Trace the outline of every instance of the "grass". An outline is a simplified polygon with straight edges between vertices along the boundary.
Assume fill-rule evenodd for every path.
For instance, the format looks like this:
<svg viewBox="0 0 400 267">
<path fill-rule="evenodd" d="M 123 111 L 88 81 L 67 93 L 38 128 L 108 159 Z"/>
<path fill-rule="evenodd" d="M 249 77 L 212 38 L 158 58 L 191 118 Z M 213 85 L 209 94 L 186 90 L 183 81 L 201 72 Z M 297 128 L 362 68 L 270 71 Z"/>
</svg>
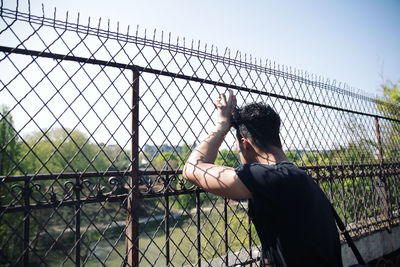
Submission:
<svg viewBox="0 0 400 267">
<path fill-rule="evenodd" d="M 197 238 L 196 215 L 187 215 L 174 219 L 171 218 L 169 230 L 170 232 L 169 244 L 170 248 L 170 260 L 171 266 L 177 266 L 190 265 L 197 262 Z M 202 261 L 218 257 L 223 257 L 225 254 L 224 238 L 225 230 L 225 224 L 221 216 L 223 213 L 223 207 L 217 207 L 219 208 L 206 211 L 201 215 L 201 247 Z M 164 221 L 156 221 L 140 227 L 141 232 L 139 242 L 140 254 L 140 266 L 166 266 L 166 235 L 164 229 Z M 233 207 L 234 210 L 228 210 L 228 222 L 229 226 L 228 235 L 229 252 L 235 252 L 241 249 L 244 245 L 248 248 L 248 233 L 247 231 L 248 221 L 246 213 L 243 209 L 236 209 Z M 96 247 L 95 252 L 102 262 L 107 258 L 108 259 L 104 262 L 106 266 L 120 266 L 122 261 L 121 257 L 115 250 L 110 253 L 112 247 L 102 240 Z M 121 239 L 116 245 L 116 249 L 121 255 L 125 255 L 125 241 Z M 90 267 L 99 265 L 99 260 L 92 255 L 89 262 L 85 265 Z M 253 229 L 252 237 L 256 236 Z M 255 244 L 259 243 L 258 239 Z"/>
</svg>

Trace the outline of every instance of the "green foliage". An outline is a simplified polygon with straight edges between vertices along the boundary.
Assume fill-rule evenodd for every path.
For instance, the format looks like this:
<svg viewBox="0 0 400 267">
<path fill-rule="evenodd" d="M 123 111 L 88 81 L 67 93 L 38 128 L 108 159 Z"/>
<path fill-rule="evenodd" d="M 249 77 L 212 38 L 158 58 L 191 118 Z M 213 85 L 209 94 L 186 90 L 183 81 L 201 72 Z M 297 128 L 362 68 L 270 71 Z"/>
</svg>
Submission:
<svg viewBox="0 0 400 267">
<path fill-rule="evenodd" d="M 286 156 L 288 159 L 290 161 L 297 165 L 298 163 L 299 165 L 300 161 L 301 158 L 298 152 L 299 151 L 290 150 L 292 151 L 289 151 L 285 152 Z"/>
<path fill-rule="evenodd" d="M 175 203 L 175 205 L 178 209 L 190 211 L 192 209 L 196 207 L 196 198 L 195 194 L 191 193 L 193 194 L 184 194 L 180 195 L 177 197 L 178 199 Z M 184 181 L 184 186 L 177 186 L 181 188 L 178 189 L 188 188 L 191 188 L 193 184 L 188 181 Z"/>
<path fill-rule="evenodd" d="M 112 155 L 121 152 L 112 152 L 112 147 L 107 147 L 102 150 L 99 146 L 89 141 L 89 138 L 83 133 L 77 130 L 72 131 L 59 128 L 48 130 L 44 136 L 42 132 L 36 132 L 32 133 L 25 138 L 28 146 L 24 145 L 22 149 L 26 157 L 22 163 L 23 168 L 26 172 L 31 173 L 39 172 L 40 173 L 48 173 L 84 171 L 103 171 L 107 169 L 115 159 L 112 158 Z M 121 167 L 128 162 L 126 158 L 122 153 L 121 162 L 117 161 L 117 166 Z M 109 151 L 111 155 L 107 155 Z M 113 165 L 114 169 L 117 167 Z"/>
<path fill-rule="evenodd" d="M 14 127 L 14 121 L 6 106 L 1 107 L 0 134 L 0 175 L 3 176 L 11 175 L 20 173 L 19 169 L 15 167 L 18 161 L 21 150 L 21 146 Z M 18 237 L 15 233 L 20 231 L 18 226 L 22 224 L 23 214 L 19 213 L 3 214 L 0 216 L 0 246 L 2 249 L 0 259 L 0 265 L 3 266 L 3 265 L 7 266 L 9 261 L 14 263 L 19 256 L 22 250 L 22 239 Z M 5 205 L 13 200 L 9 193 L 11 189 L 7 184 L 1 182 L 0 187 L 0 205 Z"/>
<path fill-rule="evenodd" d="M 0 246 L 2 247 L 2 251 L 0 253 L 0 266 L 13 266 L 8 263 L 10 262 L 14 263 L 18 258 L 23 250 L 22 232 L 19 231 L 22 225 L 23 215 L 22 213 L 12 213 L 10 214 L 2 214 L 0 222 Z"/>
<path fill-rule="evenodd" d="M 239 156 L 238 152 L 226 149 L 221 149 L 223 150 L 220 150 L 216 159 L 215 162 L 216 165 L 222 165 L 231 167 L 235 168 L 239 166 L 240 165 Z"/>
<path fill-rule="evenodd" d="M 21 148 L 18 135 L 14 129 L 14 125 L 13 119 L 7 107 L 2 106 L 0 112 L 1 112 L 0 129 L 0 175 L 18 174 L 19 172 L 18 168 L 15 167 L 18 161 Z"/>
<path fill-rule="evenodd" d="M 380 123 L 384 162 L 397 162 L 400 152 L 400 123 L 392 121 L 379 120 Z M 400 118 L 400 80 L 396 83 L 392 83 L 391 81 L 387 81 L 382 85 L 383 93 L 383 97 L 376 100 L 378 105 L 378 109 L 383 112 L 383 114 L 389 117 L 399 120 Z"/>
<path fill-rule="evenodd" d="M 397 83 L 393 83 L 390 81 L 386 81 L 386 83 L 382 84 L 383 94 L 383 98 L 377 100 L 378 105 L 378 109 L 379 109 L 384 112 L 385 115 L 390 116 L 396 119 L 400 119 L 400 79 Z"/>
<path fill-rule="evenodd" d="M 180 162 L 177 156 L 172 152 L 162 152 L 164 153 L 160 153 L 152 162 L 153 167 L 157 170 L 170 169 L 170 170 L 177 169 L 180 164 Z"/>
</svg>

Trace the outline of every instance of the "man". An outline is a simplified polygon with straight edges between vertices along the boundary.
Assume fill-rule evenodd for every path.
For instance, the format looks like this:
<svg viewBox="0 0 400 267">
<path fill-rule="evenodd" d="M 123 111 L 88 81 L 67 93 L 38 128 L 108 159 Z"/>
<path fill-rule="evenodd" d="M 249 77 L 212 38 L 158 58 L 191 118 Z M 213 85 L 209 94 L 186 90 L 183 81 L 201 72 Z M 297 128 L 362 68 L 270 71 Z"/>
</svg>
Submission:
<svg viewBox="0 0 400 267">
<path fill-rule="evenodd" d="M 283 151 L 279 135 L 280 121 L 279 115 L 270 107 L 262 104 L 251 104 L 239 109 L 235 109 L 236 101 L 231 90 L 227 100 L 224 94 L 220 95 L 218 100 L 214 103 L 218 114 L 218 121 L 212 133 L 193 150 L 185 165 L 183 173 L 186 179 L 207 191 L 220 196 L 233 199 L 249 199 L 249 214 L 254 223 L 263 248 L 263 262 L 271 266 L 342 266 L 340 244 L 338 235 L 330 203 L 316 183 L 306 173 L 289 162 Z M 236 143 L 242 163 L 238 168 L 214 165 L 219 148 L 232 125 L 236 130 Z"/>
</svg>

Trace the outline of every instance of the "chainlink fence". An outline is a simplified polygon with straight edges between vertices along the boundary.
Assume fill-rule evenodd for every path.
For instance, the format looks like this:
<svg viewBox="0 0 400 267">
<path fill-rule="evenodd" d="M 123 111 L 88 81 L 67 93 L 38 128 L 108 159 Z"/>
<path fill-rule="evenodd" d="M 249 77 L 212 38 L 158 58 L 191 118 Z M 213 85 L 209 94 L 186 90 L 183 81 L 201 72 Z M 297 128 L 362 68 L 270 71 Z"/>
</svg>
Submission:
<svg viewBox="0 0 400 267">
<path fill-rule="evenodd" d="M 346 86 L 270 62 L 264 62 L 226 49 L 222 52 L 213 47 L 183 40 L 172 40 L 171 35 L 139 33 L 139 29 L 122 31 L 118 24 L 101 21 L 82 21 L 78 15 L 71 19 L 68 13 L 59 20 L 55 11 L 49 16 L 31 13 L 29 3 L 17 3 L 12 6 L 1 5 L 0 35 L 1 111 L 0 132 L 1 152 L 0 173 L 0 266 L 54 265 L 77 266 L 183 266 L 187 265 L 210 266 L 258 265 L 260 241 L 246 212 L 248 202 L 223 199 L 204 192 L 184 180 L 181 175 L 184 163 L 191 151 L 213 126 L 216 113 L 212 102 L 221 93 L 233 89 L 239 105 L 256 101 L 271 104 L 282 117 L 281 135 L 287 156 L 296 164 L 308 171 L 326 193 L 353 236 L 359 237 L 399 223 L 399 143 L 400 121 L 398 108 L 376 98 L 362 95 Z M 216 164 L 235 166 L 240 165 L 234 143 L 234 133 L 230 132 L 220 150 Z"/>
</svg>

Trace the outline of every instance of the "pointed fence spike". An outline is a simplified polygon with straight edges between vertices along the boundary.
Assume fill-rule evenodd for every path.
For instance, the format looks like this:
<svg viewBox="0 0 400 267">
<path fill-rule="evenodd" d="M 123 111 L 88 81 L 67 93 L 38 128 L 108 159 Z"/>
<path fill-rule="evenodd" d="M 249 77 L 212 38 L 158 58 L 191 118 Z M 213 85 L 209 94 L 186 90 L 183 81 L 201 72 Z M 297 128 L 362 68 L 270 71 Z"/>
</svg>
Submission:
<svg viewBox="0 0 400 267">
<path fill-rule="evenodd" d="M 236 49 L 235 58 L 234 60 L 237 60 L 237 58 L 239 55 L 239 51 L 237 50 Z"/>
<path fill-rule="evenodd" d="M 31 12 L 31 7 L 30 0 L 28 0 L 28 8 L 29 20 L 30 22 Z M 2 13 L 3 1 L 3 0 L 1 2 L 1 4 L 0 11 L 1 9 L 0 13 Z"/>
<path fill-rule="evenodd" d="M 80 13 L 78 11 L 77 17 L 76 28 L 77 30 L 80 24 L 79 22 L 80 20 Z"/>
<path fill-rule="evenodd" d="M 91 18 L 89 15 L 88 20 L 87 33 L 88 35 L 90 27 Z"/>
<path fill-rule="evenodd" d="M 97 28 L 98 34 L 100 29 L 101 23 L 101 16 L 99 19 L 98 26 L 98 30 Z"/>
</svg>

